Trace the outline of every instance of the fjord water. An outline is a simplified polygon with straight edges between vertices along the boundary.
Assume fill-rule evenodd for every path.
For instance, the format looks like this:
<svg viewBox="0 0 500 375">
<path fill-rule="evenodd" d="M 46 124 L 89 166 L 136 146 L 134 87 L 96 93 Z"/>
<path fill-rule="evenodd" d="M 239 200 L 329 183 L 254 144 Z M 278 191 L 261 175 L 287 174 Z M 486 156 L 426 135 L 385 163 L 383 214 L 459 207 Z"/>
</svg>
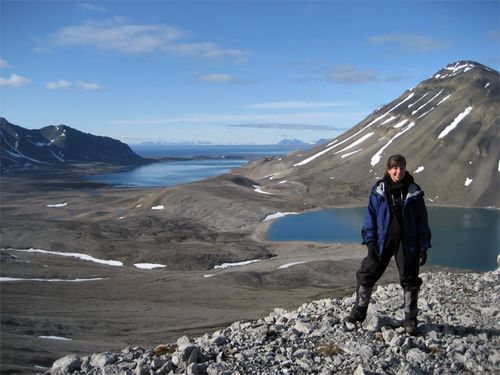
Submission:
<svg viewBox="0 0 500 375">
<path fill-rule="evenodd" d="M 437 207 L 428 207 L 429 222 L 432 232 L 432 247 L 429 251 L 428 263 L 435 265 L 481 271 L 493 270 L 497 268 L 497 256 L 500 250 L 500 214 L 498 210 L 467 208 Z M 361 243 L 361 229 L 364 219 L 365 208 L 337 208 L 305 213 L 296 215 L 285 216 L 272 224 L 267 234 L 268 239 L 274 241 L 295 241 L 340 242 Z"/>
<path fill-rule="evenodd" d="M 202 180 L 214 176 L 225 173 L 234 168 L 240 167 L 248 161 L 241 159 L 206 159 L 204 160 L 191 160 L 160 162 L 139 166 L 132 169 L 118 172 L 88 176 L 87 178 L 93 181 L 101 182 L 122 187 L 161 187 L 172 186 Z"/>
<path fill-rule="evenodd" d="M 188 183 L 201 180 L 229 172 L 231 169 L 241 167 L 250 160 L 270 156 L 274 157 L 287 154 L 297 149 L 306 148 L 306 145 L 233 145 L 229 146 L 197 145 L 131 145 L 132 150 L 144 158 L 182 158 L 186 160 L 166 160 L 136 167 L 125 171 L 87 176 L 90 180 L 122 187 L 165 187 Z"/>
</svg>

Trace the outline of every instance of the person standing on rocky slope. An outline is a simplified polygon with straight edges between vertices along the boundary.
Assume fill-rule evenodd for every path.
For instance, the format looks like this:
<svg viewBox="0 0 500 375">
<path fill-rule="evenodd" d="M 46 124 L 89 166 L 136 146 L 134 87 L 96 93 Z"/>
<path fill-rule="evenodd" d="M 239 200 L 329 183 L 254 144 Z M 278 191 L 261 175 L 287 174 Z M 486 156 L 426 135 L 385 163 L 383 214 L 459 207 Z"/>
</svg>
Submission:
<svg viewBox="0 0 500 375">
<path fill-rule="evenodd" d="M 404 291 L 404 306 L 405 316 L 404 327 L 407 334 L 417 335 L 417 308 L 418 294 L 422 281 L 419 275 L 419 267 L 425 265 L 427 258 L 427 251 L 430 246 L 431 232 L 429 227 L 427 212 L 423 198 L 424 193 L 418 185 L 414 183 L 414 179 L 406 170 L 406 159 L 401 155 L 397 154 L 388 157 L 386 173 L 382 179 L 376 182 L 372 188 L 362 230 L 363 244 L 367 245 L 368 252 L 356 274 L 357 280 L 356 300 L 350 314 L 343 319 L 349 323 L 364 322 L 373 289 L 375 284 L 383 274 L 394 255 L 400 276 L 400 283 Z"/>
</svg>

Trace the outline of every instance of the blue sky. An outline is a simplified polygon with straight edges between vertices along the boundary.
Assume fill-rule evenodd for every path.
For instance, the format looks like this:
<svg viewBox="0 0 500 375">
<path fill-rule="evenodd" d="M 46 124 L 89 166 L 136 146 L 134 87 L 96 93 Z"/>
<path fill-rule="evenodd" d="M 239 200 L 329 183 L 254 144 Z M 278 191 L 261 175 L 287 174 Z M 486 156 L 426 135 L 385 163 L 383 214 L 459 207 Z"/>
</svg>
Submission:
<svg viewBox="0 0 500 375">
<path fill-rule="evenodd" d="M 307 142 L 334 137 L 356 124 L 379 106 L 386 104 L 448 64 L 462 59 L 473 60 L 498 70 L 500 65 L 500 1 L 146 1 L 25 1 L 1 0 L 0 97 L 1 115 L 11 122 L 31 129 L 51 125 L 64 124 L 85 132 L 113 137 L 128 143 L 147 141 L 208 141 L 217 143 L 272 144 L 284 138 L 297 138 Z"/>
</svg>

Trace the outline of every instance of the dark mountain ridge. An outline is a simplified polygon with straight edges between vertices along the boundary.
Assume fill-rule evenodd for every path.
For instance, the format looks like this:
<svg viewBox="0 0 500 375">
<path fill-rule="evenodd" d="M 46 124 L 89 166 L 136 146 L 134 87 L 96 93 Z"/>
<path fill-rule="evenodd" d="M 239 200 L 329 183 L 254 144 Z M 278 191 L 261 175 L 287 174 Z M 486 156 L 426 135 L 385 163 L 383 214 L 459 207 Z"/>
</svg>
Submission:
<svg viewBox="0 0 500 375">
<path fill-rule="evenodd" d="M 359 202 L 366 201 L 370 186 L 385 173 L 385 163 L 389 155 L 399 153 L 405 155 L 408 162 L 407 169 L 424 189 L 428 201 L 436 204 L 475 207 L 499 207 L 499 181 L 500 77 L 498 72 L 474 61 L 459 61 L 450 64 L 388 104 L 378 109 L 352 128 L 330 142 L 307 151 L 294 153 L 285 158 L 255 164 L 245 169 L 245 174 L 265 186 L 265 190 L 275 194 L 291 194 L 314 205 L 334 205 L 347 202 L 347 197 L 355 197 Z"/>
<path fill-rule="evenodd" d="M 79 163 L 102 163 L 123 166 L 144 164 L 149 161 L 136 154 L 125 144 L 118 140 L 108 137 L 94 135 L 82 132 L 65 125 L 49 126 L 39 129 L 28 129 L 10 123 L 4 118 L 0 118 L 0 162 L 2 172 L 14 171 L 39 167 L 59 167 Z"/>
</svg>

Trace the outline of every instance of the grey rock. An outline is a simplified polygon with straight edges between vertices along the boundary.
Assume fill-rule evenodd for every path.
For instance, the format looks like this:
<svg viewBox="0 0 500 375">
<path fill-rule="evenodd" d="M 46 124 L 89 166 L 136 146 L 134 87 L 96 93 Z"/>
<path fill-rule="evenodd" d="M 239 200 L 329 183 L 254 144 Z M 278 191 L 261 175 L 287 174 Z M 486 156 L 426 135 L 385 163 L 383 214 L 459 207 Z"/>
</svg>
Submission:
<svg viewBox="0 0 500 375">
<path fill-rule="evenodd" d="M 191 351 L 187 360 L 188 365 L 189 364 L 198 363 L 200 358 L 200 352 L 199 348 L 195 347 L 191 350 Z M 190 348 L 189 346 L 188 348 Z"/>
<path fill-rule="evenodd" d="M 374 355 L 374 351 L 372 346 L 358 342 L 354 341 L 348 341 L 342 345 L 342 349 L 346 352 L 356 357 L 359 357 L 363 359 L 369 359 Z"/>
<path fill-rule="evenodd" d="M 119 375 L 132 374 L 132 370 L 130 369 L 120 369 L 119 367 L 110 365 L 107 365 L 103 367 L 100 369 L 102 375 Z"/>
<path fill-rule="evenodd" d="M 353 374 L 354 375 L 365 375 L 365 372 L 362 365 L 360 364 L 359 364 Z"/>
<path fill-rule="evenodd" d="M 425 363 L 428 359 L 429 355 L 426 353 L 417 348 L 411 348 L 413 349 L 409 349 L 406 355 L 406 359 L 411 363 L 420 364 Z"/>
<path fill-rule="evenodd" d="M 107 365 L 108 365 L 112 364 L 116 362 L 118 358 L 116 354 L 109 352 L 102 352 L 104 353 L 95 354 L 91 356 L 90 362 L 91 366 L 98 368 L 103 368 Z"/>
<path fill-rule="evenodd" d="M 117 368 L 126 371 L 124 370 L 130 369 L 134 370 L 137 366 L 137 362 L 133 361 L 125 360 L 123 361 L 117 362 L 116 365 Z"/>
<path fill-rule="evenodd" d="M 219 375 L 224 374 L 226 373 L 225 368 L 226 370 L 226 367 L 224 363 L 212 363 L 207 367 L 207 371 L 206 369 L 208 375 Z"/>
<path fill-rule="evenodd" d="M 214 340 L 213 338 L 212 343 L 216 345 L 216 346 L 220 346 L 224 345 L 227 341 L 225 336 L 221 335 L 218 335 Z"/>
<path fill-rule="evenodd" d="M 135 375 L 149 375 L 150 373 L 150 367 L 148 366 L 137 366 L 134 372 Z"/>
<path fill-rule="evenodd" d="M 405 364 L 398 370 L 397 374 L 400 375 L 424 375 L 424 372 L 418 367 L 414 365 L 410 364 Z"/>
<path fill-rule="evenodd" d="M 62 375 L 69 374 L 73 372 L 81 369 L 81 362 L 82 364 L 81 358 L 77 355 L 73 355 L 71 354 L 66 356 L 55 361 L 51 369 L 51 375 Z"/>
<path fill-rule="evenodd" d="M 166 362 L 161 368 L 156 371 L 157 374 L 161 375 L 165 374 L 169 374 L 171 371 L 175 369 L 175 368 L 174 364 L 170 361 Z"/>
<path fill-rule="evenodd" d="M 302 321 L 298 321 L 293 327 L 293 329 L 300 333 L 307 334 L 311 333 L 314 329 L 314 327 L 311 323 Z"/>
<path fill-rule="evenodd" d="M 153 361 L 151 363 L 151 368 L 154 370 L 156 370 L 164 366 L 168 361 L 166 358 L 161 358 L 160 357 L 153 359 Z"/>
</svg>

